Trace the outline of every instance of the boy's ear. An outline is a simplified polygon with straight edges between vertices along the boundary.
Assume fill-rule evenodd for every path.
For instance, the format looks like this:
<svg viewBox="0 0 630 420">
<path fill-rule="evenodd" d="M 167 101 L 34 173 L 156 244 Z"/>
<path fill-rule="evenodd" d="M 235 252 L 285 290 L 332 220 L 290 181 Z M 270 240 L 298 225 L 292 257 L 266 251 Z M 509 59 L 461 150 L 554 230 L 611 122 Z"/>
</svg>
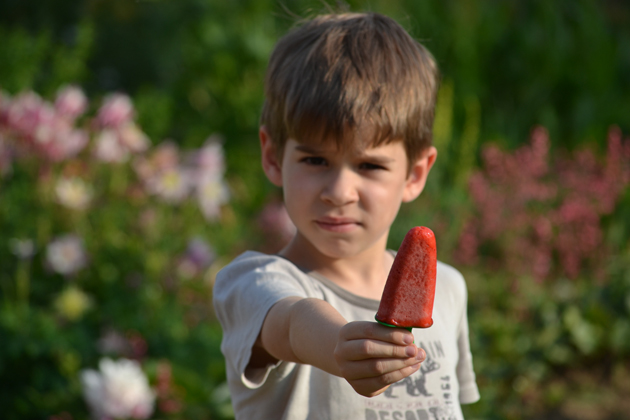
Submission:
<svg viewBox="0 0 630 420">
<path fill-rule="evenodd" d="M 423 154 L 412 165 L 407 179 L 405 189 L 403 193 L 402 200 L 404 202 L 410 202 L 417 198 L 424 189 L 429 172 L 437 157 L 437 149 L 432 146 L 423 152 Z"/>
<path fill-rule="evenodd" d="M 266 126 L 262 125 L 259 129 L 259 134 L 261 149 L 261 161 L 263 169 L 270 182 L 277 186 L 282 187 L 282 166 L 277 157 L 276 148 L 272 141 L 270 134 Z"/>
</svg>

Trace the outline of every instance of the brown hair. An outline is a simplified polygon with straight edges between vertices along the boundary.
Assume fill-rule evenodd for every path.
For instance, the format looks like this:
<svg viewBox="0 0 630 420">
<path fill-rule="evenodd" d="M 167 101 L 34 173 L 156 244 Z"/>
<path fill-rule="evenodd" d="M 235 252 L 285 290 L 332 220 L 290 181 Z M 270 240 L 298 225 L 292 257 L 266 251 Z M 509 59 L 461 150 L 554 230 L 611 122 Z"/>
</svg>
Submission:
<svg viewBox="0 0 630 420">
<path fill-rule="evenodd" d="M 358 131 L 370 130 L 372 138 L 361 140 L 371 147 L 402 139 L 410 162 L 415 160 L 431 143 L 435 101 L 438 81 L 438 69 L 430 52 L 413 38 L 393 19 L 376 13 L 345 13 L 319 16 L 297 27 L 280 39 L 271 55 L 265 82 L 265 101 L 260 122 L 267 127 L 280 158 L 287 139 L 292 138 L 300 142 L 334 140 L 339 148 L 343 148 L 354 142 Z"/>
</svg>

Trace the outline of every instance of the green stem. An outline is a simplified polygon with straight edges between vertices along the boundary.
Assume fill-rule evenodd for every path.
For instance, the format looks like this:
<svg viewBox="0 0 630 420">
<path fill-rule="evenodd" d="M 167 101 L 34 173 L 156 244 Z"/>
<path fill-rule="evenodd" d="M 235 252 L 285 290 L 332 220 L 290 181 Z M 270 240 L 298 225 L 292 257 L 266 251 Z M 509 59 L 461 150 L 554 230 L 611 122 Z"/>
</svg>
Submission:
<svg viewBox="0 0 630 420">
<path fill-rule="evenodd" d="M 30 261 L 23 259 L 19 261 L 16 271 L 16 289 L 18 300 L 28 306 L 29 301 L 30 287 Z"/>
</svg>

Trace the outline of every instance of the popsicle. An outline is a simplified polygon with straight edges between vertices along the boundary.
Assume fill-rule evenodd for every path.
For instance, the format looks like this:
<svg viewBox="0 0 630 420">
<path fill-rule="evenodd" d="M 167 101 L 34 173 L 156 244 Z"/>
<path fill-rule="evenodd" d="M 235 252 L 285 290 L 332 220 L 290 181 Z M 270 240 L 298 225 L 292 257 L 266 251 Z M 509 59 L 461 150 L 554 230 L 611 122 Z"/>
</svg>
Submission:
<svg viewBox="0 0 630 420">
<path fill-rule="evenodd" d="M 436 283 L 436 271 L 437 267 L 436 244 L 434 233 L 428 227 L 413 227 L 406 235 L 400 247 L 388 276 L 377 313 L 375 317 L 379 323 L 391 326 L 407 328 L 429 328 L 433 323 L 432 315 Z"/>
</svg>

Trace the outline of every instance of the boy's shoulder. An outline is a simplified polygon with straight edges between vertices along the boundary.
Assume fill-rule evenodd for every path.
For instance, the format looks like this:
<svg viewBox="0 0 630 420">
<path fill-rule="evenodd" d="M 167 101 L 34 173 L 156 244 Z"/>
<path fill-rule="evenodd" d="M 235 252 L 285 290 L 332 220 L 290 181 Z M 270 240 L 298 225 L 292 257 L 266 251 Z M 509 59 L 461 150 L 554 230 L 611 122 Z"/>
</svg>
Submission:
<svg viewBox="0 0 630 420">
<path fill-rule="evenodd" d="M 281 292 L 293 290 L 293 294 L 308 296 L 313 293 L 313 286 L 315 280 L 293 263 L 282 256 L 254 251 L 246 251 L 238 256 L 217 273 L 213 289 L 216 296 L 231 293 L 235 291 L 242 292 L 247 288 L 249 293 L 255 290 Z"/>
<path fill-rule="evenodd" d="M 238 276 L 250 272 L 262 272 L 272 270 L 285 270 L 302 272 L 292 262 L 276 254 L 266 254 L 261 252 L 248 250 L 239 255 L 219 271 L 217 277 L 221 277 L 230 276 L 228 277 Z"/>
<path fill-rule="evenodd" d="M 224 284 L 233 282 L 233 280 L 245 277 L 249 277 L 271 271 L 282 272 L 288 271 L 290 272 L 296 268 L 293 264 L 278 255 L 268 254 L 256 251 L 245 251 L 219 270 L 216 276 L 214 287 L 216 289 L 221 288 Z"/>
</svg>

